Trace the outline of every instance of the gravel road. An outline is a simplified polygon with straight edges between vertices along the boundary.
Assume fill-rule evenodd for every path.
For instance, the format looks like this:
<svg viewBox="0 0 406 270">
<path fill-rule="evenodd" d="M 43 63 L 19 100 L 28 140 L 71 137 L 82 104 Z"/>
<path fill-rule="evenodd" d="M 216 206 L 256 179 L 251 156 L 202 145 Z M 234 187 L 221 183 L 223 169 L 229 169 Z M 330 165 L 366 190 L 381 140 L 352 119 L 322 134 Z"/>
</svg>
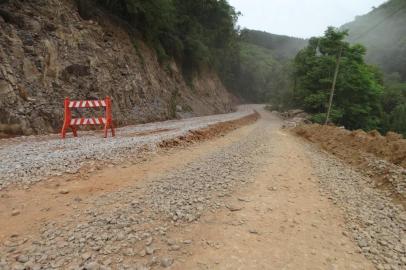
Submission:
<svg viewBox="0 0 406 270">
<path fill-rule="evenodd" d="M 406 269 L 406 212 L 401 205 L 396 203 L 389 197 L 385 196 L 386 191 L 375 188 L 374 181 L 347 166 L 342 162 L 336 158 L 320 151 L 318 149 L 308 145 L 307 150 L 316 170 L 319 180 L 321 191 L 345 211 L 347 220 L 347 226 L 359 246 L 366 257 L 373 261 L 378 270 L 397 270 Z"/>
<path fill-rule="evenodd" d="M 386 269 L 391 270 L 406 269 L 405 211 L 374 188 L 369 179 L 311 145 L 280 129 L 282 122 L 275 116 L 257 107 L 263 117 L 254 124 L 239 129 L 221 138 L 199 144 L 188 149 L 175 149 L 165 157 L 157 156 L 158 162 L 146 161 L 148 166 L 134 165 L 131 172 L 122 177 L 123 168 L 116 168 L 116 177 L 108 174 L 117 188 L 88 196 L 72 189 L 62 193 L 56 193 L 54 202 L 35 202 L 46 212 L 58 207 L 58 198 L 66 198 L 62 203 L 70 209 L 56 217 L 43 216 L 37 229 L 31 229 L 28 223 L 25 231 L 7 234 L 0 246 L 0 270 L 17 269 L 72 269 L 76 270 L 141 269 L 257 269 Z M 120 133 L 127 146 L 116 140 L 108 142 L 116 147 L 116 155 L 119 159 L 121 153 L 128 155 L 134 146 L 138 146 L 139 139 L 126 138 L 124 128 Z M 251 113 L 253 107 L 233 114 L 204 118 L 193 124 L 195 128 L 219 121 L 231 120 Z M 185 133 L 196 119 L 164 123 L 158 128 L 178 128 Z M 18 218 L 29 214 L 22 208 L 21 212 L 11 212 L 4 227 L 12 228 Z M 80 141 L 68 140 L 63 144 L 78 147 L 89 141 L 100 142 L 104 140 L 85 135 Z M 37 144 L 48 151 L 61 142 L 55 139 Z M 58 157 L 69 165 L 77 161 L 74 150 L 68 156 Z M 93 178 L 101 180 L 104 172 L 99 172 L 88 179 L 71 184 L 76 187 Z M 165 159 L 176 166 L 163 170 L 158 163 Z M 149 172 L 145 177 L 134 179 L 137 170 Z M 9 194 L 2 191 L 0 200 L 12 200 Z M 160 134 L 149 143 L 155 143 L 167 135 Z M 128 185 L 121 184 L 119 176 L 130 180 Z M 11 148 L 29 144 L 21 141 Z M 43 192 L 52 192 L 49 186 L 44 186 Z M 91 155 L 101 154 L 103 147 L 98 150 Z M 23 196 L 35 191 L 26 191 Z M 145 125 L 143 131 L 152 125 Z M 43 159 L 51 159 L 44 154 Z M 39 177 L 42 171 L 36 171 Z"/>
<path fill-rule="evenodd" d="M 127 127 L 117 129 L 115 138 L 104 139 L 100 133 L 90 132 L 79 132 L 79 137 L 62 140 L 56 135 L 20 137 L 13 139 L 6 139 L 0 140 L 0 155 L 2 159 L 0 165 L 0 190 L 11 183 L 18 183 L 24 185 L 28 185 L 50 176 L 58 176 L 64 173 L 75 173 L 88 162 L 93 160 L 119 163 L 138 151 L 142 148 L 154 149 L 158 143 L 164 140 L 172 139 L 186 134 L 190 131 L 202 129 L 210 125 L 238 119 L 253 113 L 252 109 L 246 106 L 240 106 L 237 112 L 228 114 L 192 118 L 180 120 L 174 120 Z"/>
<path fill-rule="evenodd" d="M 178 243 L 172 242 L 166 235 L 173 225 L 192 222 L 199 219 L 200 215 L 210 209 L 214 210 L 226 206 L 222 198 L 231 193 L 236 186 L 248 183 L 249 177 L 260 164 L 253 163 L 253 157 L 264 153 L 263 147 L 266 139 L 261 133 L 256 132 L 245 138 L 193 161 L 163 176 L 155 177 L 145 180 L 148 184 L 142 188 L 135 186 L 84 201 L 78 199 L 74 203 L 75 211 L 69 219 L 62 222 L 49 222 L 44 225 L 39 236 L 31 240 L 21 235 L 12 235 L 3 245 L 0 251 L 3 269 L 26 269 L 116 269 L 146 269 L 169 266 L 174 262 L 169 252 L 181 249 L 180 245 L 189 245 L 191 240 L 185 239 Z M 216 116 L 217 121 L 210 119 L 210 123 L 238 118 L 253 112 L 251 109 L 227 116 Z M 154 256 L 164 246 L 168 255 Z M 207 118 L 203 124 L 193 125 L 197 127 L 208 126 Z M 85 209 L 76 205 L 89 205 Z"/>
</svg>

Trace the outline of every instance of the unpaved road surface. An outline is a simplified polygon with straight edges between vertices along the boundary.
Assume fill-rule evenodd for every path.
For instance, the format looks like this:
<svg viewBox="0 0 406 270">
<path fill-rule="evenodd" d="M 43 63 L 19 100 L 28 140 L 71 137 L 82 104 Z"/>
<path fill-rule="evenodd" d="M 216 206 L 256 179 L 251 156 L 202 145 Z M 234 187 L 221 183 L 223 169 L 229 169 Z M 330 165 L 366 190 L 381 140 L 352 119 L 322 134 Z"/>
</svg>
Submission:
<svg viewBox="0 0 406 270">
<path fill-rule="evenodd" d="M 116 132 L 116 138 L 103 139 L 102 131 L 96 131 L 87 132 L 79 131 L 79 137 L 74 139 L 71 135 L 62 141 L 58 135 L 32 136 L 0 140 L 0 155 L 2 159 L 0 166 L 0 190 L 10 184 L 29 185 L 50 176 L 59 176 L 64 173 L 76 173 L 85 165 L 95 166 L 95 161 L 106 161 L 117 164 L 123 163 L 128 156 L 135 155 L 144 149 L 153 150 L 157 143 L 186 135 L 191 131 L 198 130 L 219 123 L 235 120 L 253 113 L 252 107 L 247 106 L 240 106 L 237 111 L 233 113 L 199 117 L 161 122 L 118 128 Z"/>
<path fill-rule="evenodd" d="M 0 191 L 0 269 L 276 269 L 406 269 L 406 216 L 404 210 L 368 185 L 368 179 L 335 159 L 280 128 L 281 119 L 255 106 L 262 116 L 257 122 L 244 126 L 221 137 L 191 145 L 169 149 L 149 155 L 141 162 L 124 166 L 108 166 L 82 177 L 78 175 L 45 181 L 24 189 L 9 189 Z"/>
</svg>

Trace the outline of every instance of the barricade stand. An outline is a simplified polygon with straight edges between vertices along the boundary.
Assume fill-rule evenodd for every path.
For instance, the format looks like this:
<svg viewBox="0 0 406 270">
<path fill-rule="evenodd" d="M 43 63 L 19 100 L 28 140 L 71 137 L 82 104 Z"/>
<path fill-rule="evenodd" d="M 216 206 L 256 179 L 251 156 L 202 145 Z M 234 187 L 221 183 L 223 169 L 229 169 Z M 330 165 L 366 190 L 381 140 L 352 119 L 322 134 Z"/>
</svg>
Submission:
<svg viewBox="0 0 406 270">
<path fill-rule="evenodd" d="M 64 138 L 66 137 L 66 133 L 69 128 L 72 130 L 74 137 L 77 137 L 77 127 L 81 125 L 104 125 L 104 138 L 107 138 L 108 130 L 111 129 L 112 136 L 115 137 L 115 132 L 112 120 L 112 116 L 111 101 L 110 97 L 106 97 L 105 100 L 92 100 L 76 101 L 72 101 L 71 102 L 69 98 L 65 98 L 64 105 L 64 121 L 63 126 L 61 132 L 61 137 Z M 105 107 L 105 117 L 81 118 L 72 118 L 71 108 L 97 108 L 99 107 Z"/>
</svg>

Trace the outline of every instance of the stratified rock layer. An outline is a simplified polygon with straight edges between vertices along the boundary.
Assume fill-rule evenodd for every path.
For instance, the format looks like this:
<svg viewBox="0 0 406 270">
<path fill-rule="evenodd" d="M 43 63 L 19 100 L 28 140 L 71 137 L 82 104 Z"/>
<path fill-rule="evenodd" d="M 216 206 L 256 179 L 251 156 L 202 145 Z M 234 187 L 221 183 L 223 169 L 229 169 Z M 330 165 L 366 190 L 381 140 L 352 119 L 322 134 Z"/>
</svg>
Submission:
<svg viewBox="0 0 406 270">
<path fill-rule="evenodd" d="M 160 65 L 154 51 L 146 46 L 142 41 L 131 38 L 121 22 L 106 15 L 97 20 L 85 20 L 81 18 L 73 1 L 55 1 L 35 0 L 33 1 L 10 1 L 0 7 L 0 136 L 18 134 L 24 135 L 54 132 L 60 128 L 63 116 L 63 98 L 68 97 L 75 99 L 100 99 L 108 95 L 112 97 L 114 118 L 118 125 L 122 125 L 161 120 L 177 117 L 203 115 L 232 111 L 232 99 L 214 72 L 208 71 L 203 72 L 190 83 L 185 82 L 181 70 L 174 61 Z"/>
</svg>

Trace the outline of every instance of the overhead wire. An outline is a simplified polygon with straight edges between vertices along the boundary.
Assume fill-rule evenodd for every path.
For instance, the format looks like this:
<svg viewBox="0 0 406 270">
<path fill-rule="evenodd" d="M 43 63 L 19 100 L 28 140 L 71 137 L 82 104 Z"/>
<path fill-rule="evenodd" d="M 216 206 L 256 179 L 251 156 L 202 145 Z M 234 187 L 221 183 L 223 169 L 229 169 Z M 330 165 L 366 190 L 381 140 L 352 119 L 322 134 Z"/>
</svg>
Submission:
<svg viewBox="0 0 406 270">
<path fill-rule="evenodd" d="M 362 33 L 352 40 L 354 42 L 358 40 L 365 35 L 369 33 L 378 27 L 386 21 L 391 18 L 397 14 L 405 8 L 406 8 L 406 5 L 405 5 L 398 9 L 389 16 L 380 21 L 372 27 Z"/>
</svg>

